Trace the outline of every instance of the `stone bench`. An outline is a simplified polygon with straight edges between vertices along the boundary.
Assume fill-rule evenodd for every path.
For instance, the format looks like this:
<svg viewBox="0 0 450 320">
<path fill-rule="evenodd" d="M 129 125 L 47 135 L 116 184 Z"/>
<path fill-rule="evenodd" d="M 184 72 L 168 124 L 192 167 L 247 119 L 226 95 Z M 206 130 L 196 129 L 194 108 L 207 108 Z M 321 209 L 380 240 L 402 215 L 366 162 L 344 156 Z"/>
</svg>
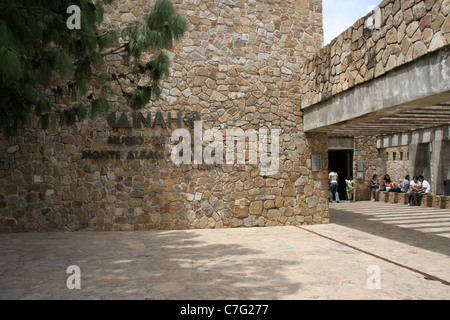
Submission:
<svg viewBox="0 0 450 320">
<path fill-rule="evenodd" d="M 389 192 L 385 192 L 388 193 L 388 199 L 389 203 L 397 204 L 401 204 L 405 205 L 408 204 L 409 196 L 409 194 L 405 193 Z"/>
<path fill-rule="evenodd" d="M 409 194 L 407 193 L 398 193 L 398 201 L 397 203 L 405 205 L 408 204 L 409 196 Z"/>
<path fill-rule="evenodd" d="M 388 202 L 389 198 L 389 193 L 385 191 L 377 191 L 378 196 L 377 199 L 378 201 L 383 202 Z"/>
<path fill-rule="evenodd" d="M 434 195 L 436 196 L 431 196 L 433 197 L 432 204 L 433 207 L 443 209 L 450 209 L 450 196 L 444 196 Z"/>
<path fill-rule="evenodd" d="M 398 193 L 388 193 L 388 202 L 391 203 L 398 203 Z"/>
<path fill-rule="evenodd" d="M 419 205 L 423 207 L 432 207 L 433 205 L 433 195 L 422 195 L 420 198 L 420 203 Z"/>
<path fill-rule="evenodd" d="M 435 195 L 431 194 L 432 195 L 424 195 L 421 197 L 420 206 L 425 207 L 430 207 L 442 209 L 450 209 L 450 196 Z M 377 191 L 376 196 L 376 200 L 381 202 L 385 202 L 395 204 L 400 204 L 404 205 L 408 204 L 409 193 L 402 193 L 382 191 Z"/>
</svg>

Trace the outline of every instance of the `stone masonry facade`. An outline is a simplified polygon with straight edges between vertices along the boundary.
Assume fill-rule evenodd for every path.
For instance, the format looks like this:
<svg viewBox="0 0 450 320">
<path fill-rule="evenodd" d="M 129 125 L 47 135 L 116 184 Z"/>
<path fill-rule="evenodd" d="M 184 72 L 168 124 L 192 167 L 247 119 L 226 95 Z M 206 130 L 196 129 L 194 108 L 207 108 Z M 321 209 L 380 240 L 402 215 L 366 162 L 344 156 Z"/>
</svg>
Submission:
<svg viewBox="0 0 450 320">
<path fill-rule="evenodd" d="M 7 140 L 0 138 L 0 158 L 9 159 L 10 169 L 0 171 L 0 232 L 93 230 L 98 231 L 246 227 L 328 223 L 327 134 L 306 135 L 302 129 L 301 94 L 301 64 L 321 48 L 323 40 L 322 19 L 322 1 L 318 0 L 207 0 L 173 0 L 176 9 L 189 20 L 189 29 L 182 41 L 171 52 L 171 76 L 165 82 L 160 100 L 151 103 L 143 112 L 162 115 L 167 123 L 169 113 L 175 118 L 180 111 L 183 115 L 190 111 L 196 112 L 205 130 L 209 128 L 253 130 L 279 129 L 280 166 L 277 173 L 268 176 L 260 171 L 258 165 L 183 164 L 177 167 L 170 159 L 170 138 L 173 128 L 134 128 L 112 129 L 105 117 L 84 120 L 72 127 L 54 128 L 43 131 L 35 125 L 22 132 L 20 136 Z M 154 1 L 136 1 L 116 0 L 105 8 L 107 23 L 123 25 L 148 11 Z M 125 99 L 115 87 L 115 94 L 110 97 L 111 111 L 131 117 Z M 119 73 L 125 71 L 119 56 L 111 56 L 104 68 L 108 73 Z M 312 172 L 312 154 L 320 154 L 324 157 L 321 170 Z M 114 137 L 128 139 L 129 145 L 113 145 Z M 151 153 L 161 155 L 157 158 L 146 157 Z"/>
<path fill-rule="evenodd" d="M 306 108 L 360 84 L 381 76 L 393 69 L 450 44 L 450 0 L 384 0 L 379 4 L 378 9 L 362 18 L 305 62 L 300 71 L 301 78 L 302 108 Z"/>
</svg>

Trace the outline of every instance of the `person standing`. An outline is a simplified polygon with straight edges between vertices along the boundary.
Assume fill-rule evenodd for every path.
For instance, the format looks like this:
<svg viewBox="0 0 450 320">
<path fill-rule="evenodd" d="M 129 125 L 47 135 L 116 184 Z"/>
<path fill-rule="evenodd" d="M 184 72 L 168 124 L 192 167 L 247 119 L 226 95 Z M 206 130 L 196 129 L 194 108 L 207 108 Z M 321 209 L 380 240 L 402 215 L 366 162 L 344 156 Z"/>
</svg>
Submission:
<svg viewBox="0 0 450 320">
<path fill-rule="evenodd" d="M 337 203 L 340 203 L 339 195 L 338 190 L 338 174 L 332 169 L 330 169 L 330 172 L 328 178 L 330 184 L 329 188 L 330 192 L 330 202 L 333 202 L 333 196 L 334 196 Z"/>
<path fill-rule="evenodd" d="M 348 176 L 346 180 L 345 179 L 346 187 L 347 199 L 350 203 L 353 199 L 354 191 L 354 182 L 352 178 L 353 177 Z"/>
</svg>

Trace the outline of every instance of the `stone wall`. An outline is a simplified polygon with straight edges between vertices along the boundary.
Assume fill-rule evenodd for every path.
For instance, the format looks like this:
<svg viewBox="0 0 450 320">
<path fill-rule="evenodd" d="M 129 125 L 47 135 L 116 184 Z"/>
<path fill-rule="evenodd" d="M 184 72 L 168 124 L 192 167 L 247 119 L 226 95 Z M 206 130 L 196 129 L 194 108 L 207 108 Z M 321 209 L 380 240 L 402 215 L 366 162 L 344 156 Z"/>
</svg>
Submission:
<svg viewBox="0 0 450 320">
<path fill-rule="evenodd" d="M 393 147 L 384 149 L 387 154 L 386 162 L 387 160 L 387 166 L 386 173 L 390 175 L 392 181 L 402 181 L 406 175 L 410 175 L 411 180 L 412 179 L 413 173 L 410 172 L 410 168 L 408 148 L 407 146 L 401 146 L 397 147 Z"/>
<path fill-rule="evenodd" d="M 354 157 L 354 171 L 353 176 L 356 182 L 355 189 L 356 201 L 371 200 L 370 185 L 370 181 L 375 173 L 381 178 L 387 171 L 387 163 L 380 151 L 377 147 L 376 137 L 359 136 L 361 137 L 355 137 L 354 142 L 355 146 Z M 358 161 L 363 161 L 363 179 L 357 179 L 357 165 Z"/>
<path fill-rule="evenodd" d="M 256 130 L 263 128 L 280 130 L 280 169 L 271 176 L 262 173 L 258 165 L 184 164 L 176 167 L 168 154 L 172 146 L 167 138 L 171 136 L 173 128 L 137 128 L 111 129 L 106 118 L 88 119 L 71 127 L 56 128 L 43 131 L 33 125 L 18 137 L 0 141 L 0 158 L 9 158 L 11 169 L 0 171 L 0 231 L 113 230 L 138 230 L 271 226 L 328 222 L 327 139 L 325 134 L 305 135 L 302 130 L 301 96 L 299 71 L 301 63 L 321 47 L 323 41 L 321 0 L 284 1 L 280 0 L 243 1 L 221 0 L 175 0 L 176 9 L 189 19 L 189 29 L 181 44 L 176 45 L 170 55 L 172 60 L 171 77 L 164 82 L 162 98 L 150 104 L 142 113 L 151 112 L 154 118 L 159 111 L 166 123 L 170 112 L 173 117 L 191 111 L 197 112 L 204 128 Z M 139 17 L 151 7 L 152 1 L 116 1 L 106 7 L 107 23 L 124 23 Z M 111 111 L 130 112 L 117 87 L 116 94 L 110 97 Z M 111 56 L 104 68 L 111 73 L 124 72 L 119 56 Z M 323 154 L 323 171 L 312 172 L 311 154 Z M 143 144 L 132 143 L 131 138 L 123 145 L 110 144 L 112 137 L 133 137 Z"/>
<path fill-rule="evenodd" d="M 300 71 L 302 94 L 302 108 L 306 108 L 369 80 L 379 77 L 393 69 L 450 44 L 450 0 L 384 0 L 375 11 L 360 19 L 352 26 L 319 51 L 310 59 L 305 62 Z"/>
</svg>

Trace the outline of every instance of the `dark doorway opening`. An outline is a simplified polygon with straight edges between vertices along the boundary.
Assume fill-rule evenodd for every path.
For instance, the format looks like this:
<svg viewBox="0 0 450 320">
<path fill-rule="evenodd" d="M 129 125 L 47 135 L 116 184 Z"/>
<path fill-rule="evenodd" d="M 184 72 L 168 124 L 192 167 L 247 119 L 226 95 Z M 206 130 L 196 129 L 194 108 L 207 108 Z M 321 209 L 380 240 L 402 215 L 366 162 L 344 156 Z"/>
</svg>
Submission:
<svg viewBox="0 0 450 320">
<path fill-rule="evenodd" d="M 347 200 L 346 192 L 345 179 L 349 176 L 353 178 L 353 150 L 334 150 L 329 152 L 329 169 L 333 168 L 338 175 L 338 188 L 339 196 L 341 200 Z"/>
</svg>

